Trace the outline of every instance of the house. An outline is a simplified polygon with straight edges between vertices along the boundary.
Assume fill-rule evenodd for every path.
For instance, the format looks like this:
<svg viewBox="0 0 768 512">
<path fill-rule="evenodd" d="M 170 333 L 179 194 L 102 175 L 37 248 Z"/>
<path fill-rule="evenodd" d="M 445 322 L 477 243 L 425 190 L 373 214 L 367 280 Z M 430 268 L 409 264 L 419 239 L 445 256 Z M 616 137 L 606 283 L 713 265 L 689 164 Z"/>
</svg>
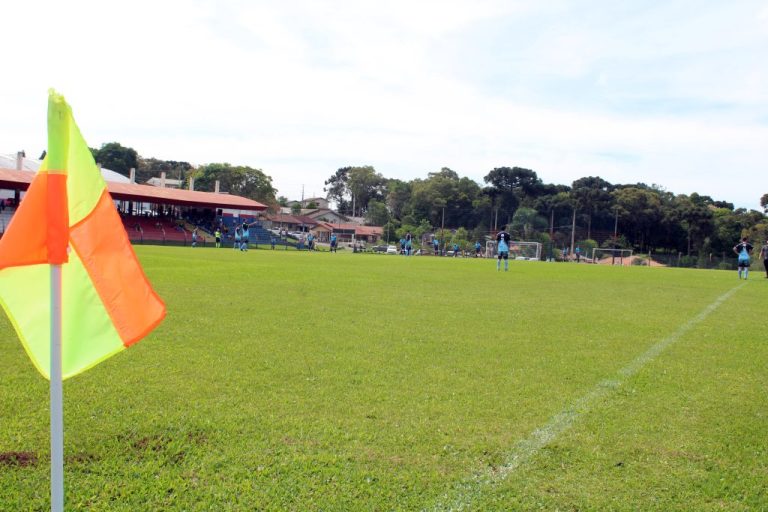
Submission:
<svg viewBox="0 0 768 512">
<path fill-rule="evenodd" d="M 321 222 L 325 222 L 333 224 L 342 223 L 349 223 L 349 219 L 347 217 L 327 208 L 318 208 L 318 209 L 302 211 L 302 215 L 306 216 Z"/>
<path fill-rule="evenodd" d="M 308 198 L 301 201 L 301 209 L 307 209 L 311 207 L 308 205 L 314 204 L 314 208 L 321 209 L 329 209 L 329 202 L 327 199 L 320 197 L 314 197 L 312 198 Z"/>
</svg>

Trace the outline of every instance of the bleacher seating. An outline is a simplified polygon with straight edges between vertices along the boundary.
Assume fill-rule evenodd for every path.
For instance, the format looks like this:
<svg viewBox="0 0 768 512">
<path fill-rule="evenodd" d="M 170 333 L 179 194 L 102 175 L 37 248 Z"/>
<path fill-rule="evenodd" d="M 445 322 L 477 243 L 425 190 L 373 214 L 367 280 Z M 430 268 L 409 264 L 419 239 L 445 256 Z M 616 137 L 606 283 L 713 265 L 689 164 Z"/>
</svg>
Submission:
<svg viewBox="0 0 768 512">
<path fill-rule="evenodd" d="M 146 243 L 144 242 L 180 245 L 187 245 L 191 243 L 191 233 L 181 226 L 174 220 L 154 217 L 128 216 L 123 218 L 123 223 L 129 238 L 134 243 Z"/>
</svg>

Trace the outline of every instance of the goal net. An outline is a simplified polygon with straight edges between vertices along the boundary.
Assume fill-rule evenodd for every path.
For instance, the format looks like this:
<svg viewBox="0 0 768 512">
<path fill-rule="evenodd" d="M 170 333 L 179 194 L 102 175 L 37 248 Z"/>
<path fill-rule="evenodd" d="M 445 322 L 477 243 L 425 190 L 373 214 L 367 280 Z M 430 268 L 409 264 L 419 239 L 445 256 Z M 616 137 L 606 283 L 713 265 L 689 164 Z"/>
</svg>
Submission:
<svg viewBox="0 0 768 512">
<path fill-rule="evenodd" d="M 592 263 L 615 265 L 630 265 L 632 260 L 633 249 L 616 249 L 594 248 L 592 254 Z"/>
<path fill-rule="evenodd" d="M 509 243 L 510 251 L 509 258 L 519 260 L 540 260 L 541 258 L 542 244 L 538 242 L 518 241 L 512 241 Z M 497 255 L 497 241 L 486 241 L 486 258 L 495 258 Z"/>
</svg>

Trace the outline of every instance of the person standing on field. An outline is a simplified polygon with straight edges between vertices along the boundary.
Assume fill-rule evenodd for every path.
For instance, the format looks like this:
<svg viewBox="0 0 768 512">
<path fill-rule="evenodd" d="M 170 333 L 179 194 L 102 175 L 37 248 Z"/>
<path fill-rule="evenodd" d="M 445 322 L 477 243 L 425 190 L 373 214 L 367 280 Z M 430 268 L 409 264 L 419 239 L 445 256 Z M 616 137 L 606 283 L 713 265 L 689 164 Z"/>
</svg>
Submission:
<svg viewBox="0 0 768 512">
<path fill-rule="evenodd" d="M 733 251 L 738 255 L 738 275 L 740 280 L 742 277 L 742 272 L 744 275 L 744 279 L 747 280 L 750 264 L 750 255 L 754 247 L 748 242 L 748 237 L 743 237 L 740 243 L 733 247 Z"/>
<path fill-rule="evenodd" d="M 220 230 L 218 229 L 217 228 L 214 234 L 215 240 L 215 244 L 216 248 L 220 248 L 221 246 L 221 238 L 222 234 Z"/>
<path fill-rule="evenodd" d="M 337 245 L 337 237 L 335 233 L 332 233 L 330 237 L 330 252 L 338 252 L 336 251 Z"/>
<path fill-rule="evenodd" d="M 510 234 L 504 230 L 503 230 L 498 233 L 496 237 L 497 245 L 497 271 L 500 271 L 501 261 L 503 257 L 504 260 L 504 267 L 505 272 L 508 271 L 509 265 L 509 244 L 511 240 Z"/>
<path fill-rule="evenodd" d="M 249 230 L 250 225 L 246 222 L 243 222 L 241 230 L 241 240 L 240 251 L 247 251 L 248 249 L 249 239 L 250 235 Z"/>
<path fill-rule="evenodd" d="M 768 278 L 768 241 L 767 239 L 761 248 L 760 255 L 760 257 L 763 259 L 764 267 L 766 271 L 766 278 Z"/>
<path fill-rule="evenodd" d="M 237 250 L 238 249 L 240 248 L 240 242 L 241 234 L 240 227 L 236 226 L 234 230 L 234 240 L 233 249 Z"/>
</svg>

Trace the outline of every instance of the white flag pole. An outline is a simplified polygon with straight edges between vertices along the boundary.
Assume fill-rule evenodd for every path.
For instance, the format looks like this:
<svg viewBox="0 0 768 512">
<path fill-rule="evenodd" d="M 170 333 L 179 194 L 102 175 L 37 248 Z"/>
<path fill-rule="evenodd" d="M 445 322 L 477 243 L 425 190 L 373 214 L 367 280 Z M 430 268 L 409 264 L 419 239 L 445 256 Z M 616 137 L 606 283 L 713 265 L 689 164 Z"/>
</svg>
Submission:
<svg viewBox="0 0 768 512">
<path fill-rule="evenodd" d="M 51 458 L 51 512 L 64 512 L 64 494 L 63 427 L 63 395 L 62 372 L 62 298 L 61 265 L 54 263 L 51 267 L 51 315 L 50 404 Z"/>
</svg>

